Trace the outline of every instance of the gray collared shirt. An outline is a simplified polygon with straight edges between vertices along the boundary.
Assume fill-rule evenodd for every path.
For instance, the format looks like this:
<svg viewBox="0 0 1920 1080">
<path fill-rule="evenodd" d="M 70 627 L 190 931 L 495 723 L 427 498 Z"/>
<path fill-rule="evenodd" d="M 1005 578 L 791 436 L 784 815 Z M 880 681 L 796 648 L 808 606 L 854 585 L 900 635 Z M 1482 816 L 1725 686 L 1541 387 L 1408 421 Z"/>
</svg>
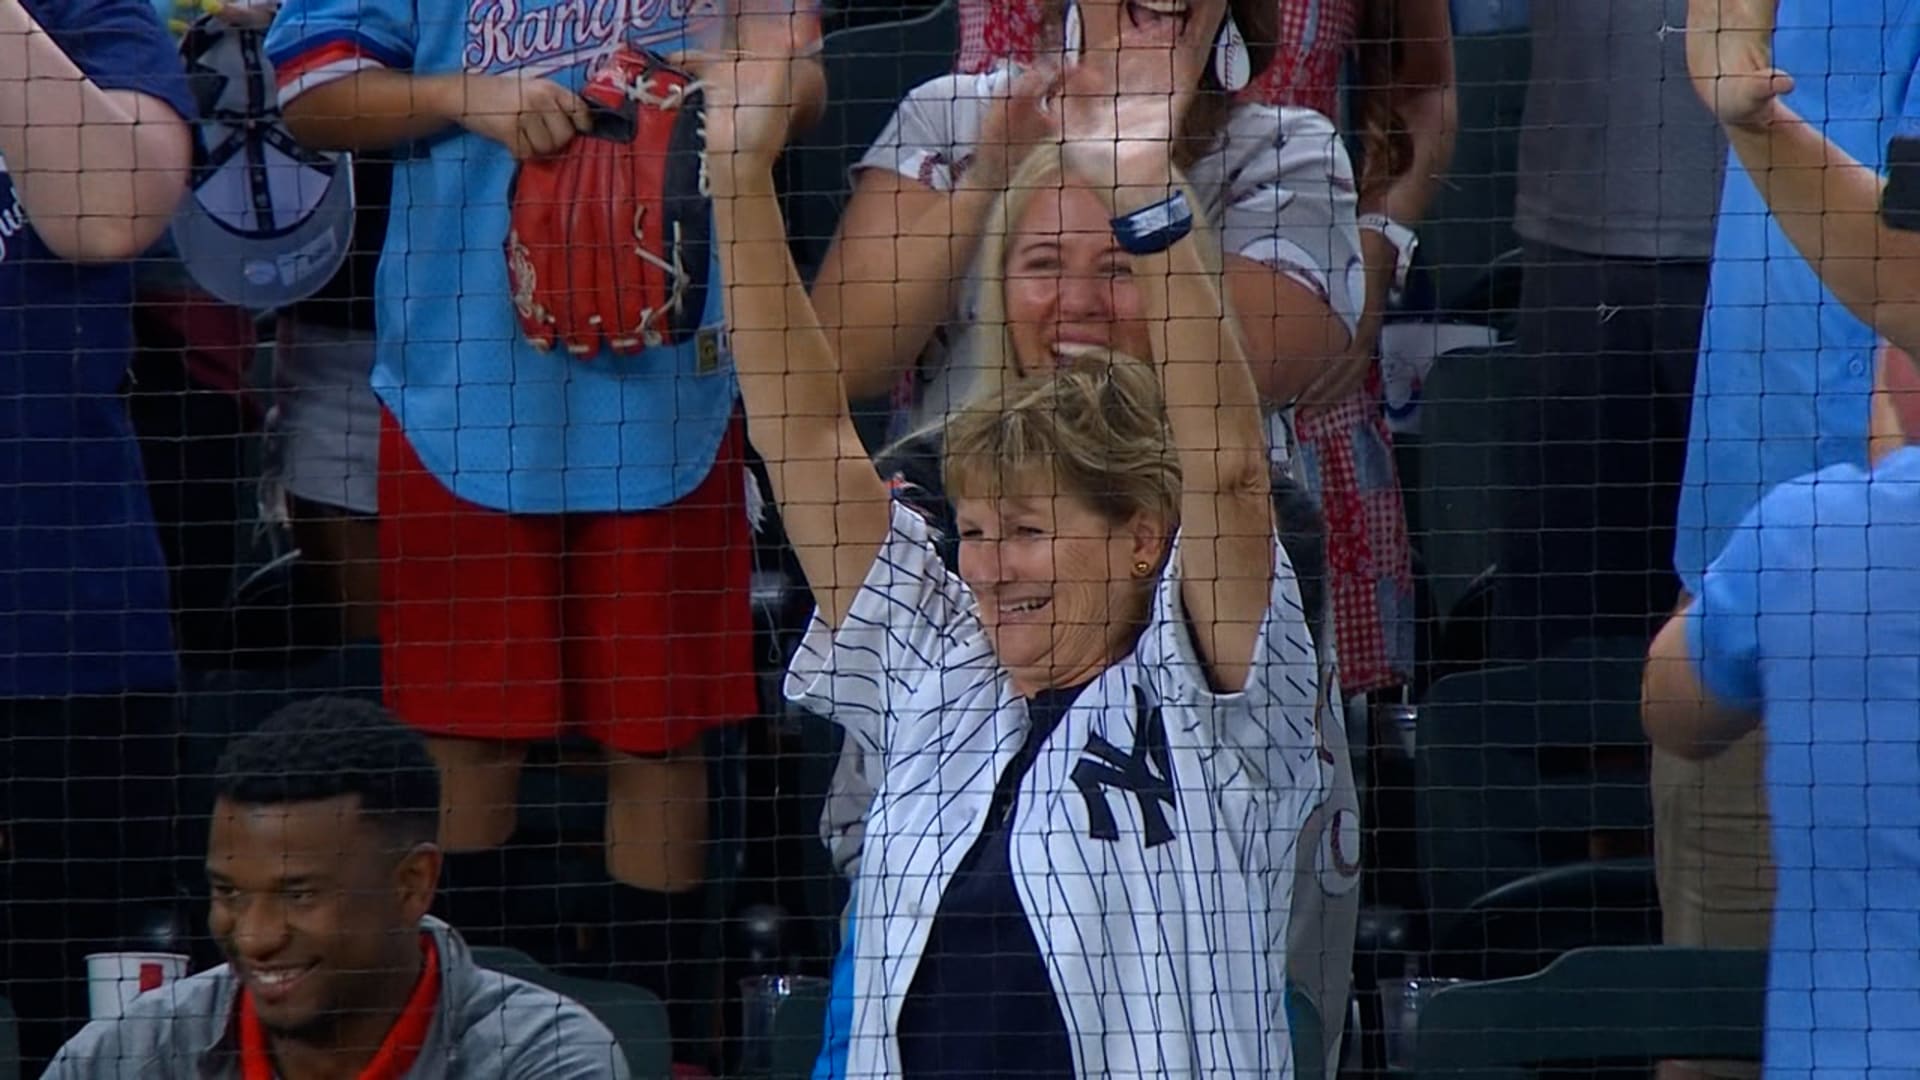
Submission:
<svg viewBox="0 0 1920 1080">
<path fill-rule="evenodd" d="M 630 1075 L 622 1052 L 609 1030 L 578 1003 L 528 982 L 475 966 L 466 944 L 444 922 L 428 917 L 421 929 L 433 934 L 440 958 L 441 992 L 426 1042 L 407 1080 L 628 1080 Z M 227 965 L 222 966 L 137 997 L 122 1019 L 91 1022 L 63 1048 L 44 1075 L 45 1080 L 225 1080 L 242 1076 L 234 1022 L 240 982 Z"/>
</svg>

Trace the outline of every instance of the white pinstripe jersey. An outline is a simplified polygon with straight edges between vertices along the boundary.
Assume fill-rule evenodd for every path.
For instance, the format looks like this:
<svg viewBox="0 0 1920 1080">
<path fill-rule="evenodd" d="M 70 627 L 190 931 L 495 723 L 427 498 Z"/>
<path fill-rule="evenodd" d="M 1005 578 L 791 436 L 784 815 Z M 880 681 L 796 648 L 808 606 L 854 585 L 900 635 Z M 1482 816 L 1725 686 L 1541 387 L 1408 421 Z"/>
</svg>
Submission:
<svg viewBox="0 0 1920 1080">
<path fill-rule="evenodd" d="M 1300 823 L 1323 796 L 1314 729 L 1316 659 L 1290 564 L 1276 542 L 1276 577 L 1248 687 L 1235 695 L 1213 694 L 1187 629 L 1176 578 L 1162 580 L 1151 620 L 1133 650 L 1084 689 L 1046 743 L 1021 785 L 1008 828 L 1016 887 L 1048 967 L 1081 1077 L 1283 1077 L 1293 1072 L 1284 1000 L 1288 919 Z M 853 1021 L 848 1077 L 892 1077 L 901 1073 L 894 1028 L 944 890 L 981 831 L 997 779 L 1020 747 L 1029 725 L 1024 704 L 992 653 L 969 591 L 941 565 L 923 519 L 896 503 L 890 533 L 837 635 L 816 616 L 787 675 L 787 698 L 840 724 L 864 745 L 877 790 L 867 821 L 857 892 Z"/>
</svg>

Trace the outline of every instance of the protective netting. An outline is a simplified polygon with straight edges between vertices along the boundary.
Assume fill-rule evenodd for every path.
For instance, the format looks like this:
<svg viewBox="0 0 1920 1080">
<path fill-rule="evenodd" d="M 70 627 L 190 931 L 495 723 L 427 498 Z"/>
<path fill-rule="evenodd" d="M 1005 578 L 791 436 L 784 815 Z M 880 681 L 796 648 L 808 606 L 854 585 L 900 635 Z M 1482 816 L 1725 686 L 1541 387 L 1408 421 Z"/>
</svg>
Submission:
<svg viewBox="0 0 1920 1080">
<path fill-rule="evenodd" d="M 1920 1068 L 1920 570 L 1915 452 L 1920 272 L 1920 11 L 1885 0 L 947 0 L 943 3 L 284 0 L 259 6 L 141 0 L 0 0 L 0 1077 L 900 1077 L 1681 1075 L 1905 1075 Z"/>
</svg>

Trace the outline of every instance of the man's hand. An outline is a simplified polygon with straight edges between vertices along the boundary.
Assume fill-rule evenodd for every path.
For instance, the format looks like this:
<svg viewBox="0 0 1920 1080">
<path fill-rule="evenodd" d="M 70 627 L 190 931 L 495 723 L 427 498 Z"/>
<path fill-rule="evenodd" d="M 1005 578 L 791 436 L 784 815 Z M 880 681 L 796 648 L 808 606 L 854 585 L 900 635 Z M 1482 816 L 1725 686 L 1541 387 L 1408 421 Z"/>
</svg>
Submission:
<svg viewBox="0 0 1920 1080">
<path fill-rule="evenodd" d="M 1763 129 L 1773 117 L 1776 101 L 1794 88 L 1793 78 L 1772 65 L 1772 45 L 1777 0 L 1690 0 L 1686 40 L 1689 70 L 1697 94 L 1720 121 L 1730 128 Z"/>
<path fill-rule="evenodd" d="M 551 80 L 511 75 L 468 75 L 455 90 L 460 96 L 456 114 L 458 124 L 507 148 L 517 160 L 548 155 L 563 149 L 575 136 L 590 130 L 591 118 L 585 101 L 572 91 Z"/>
</svg>

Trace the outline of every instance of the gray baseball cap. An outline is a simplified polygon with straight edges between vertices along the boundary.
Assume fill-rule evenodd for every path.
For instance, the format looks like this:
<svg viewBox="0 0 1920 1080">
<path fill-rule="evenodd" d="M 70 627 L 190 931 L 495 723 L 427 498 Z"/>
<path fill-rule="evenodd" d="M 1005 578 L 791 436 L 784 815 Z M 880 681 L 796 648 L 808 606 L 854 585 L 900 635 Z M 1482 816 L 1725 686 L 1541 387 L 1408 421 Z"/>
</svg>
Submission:
<svg viewBox="0 0 1920 1080">
<path fill-rule="evenodd" d="M 196 283 L 216 298 L 244 308 L 268 311 L 312 296 L 333 277 L 349 252 L 354 219 L 354 195 L 350 155 L 311 150 L 298 144 L 281 121 L 274 77 L 261 30 L 234 26 L 210 14 L 198 18 L 182 38 L 181 51 L 199 110 L 191 190 L 172 222 L 171 235 L 179 257 Z"/>
</svg>

